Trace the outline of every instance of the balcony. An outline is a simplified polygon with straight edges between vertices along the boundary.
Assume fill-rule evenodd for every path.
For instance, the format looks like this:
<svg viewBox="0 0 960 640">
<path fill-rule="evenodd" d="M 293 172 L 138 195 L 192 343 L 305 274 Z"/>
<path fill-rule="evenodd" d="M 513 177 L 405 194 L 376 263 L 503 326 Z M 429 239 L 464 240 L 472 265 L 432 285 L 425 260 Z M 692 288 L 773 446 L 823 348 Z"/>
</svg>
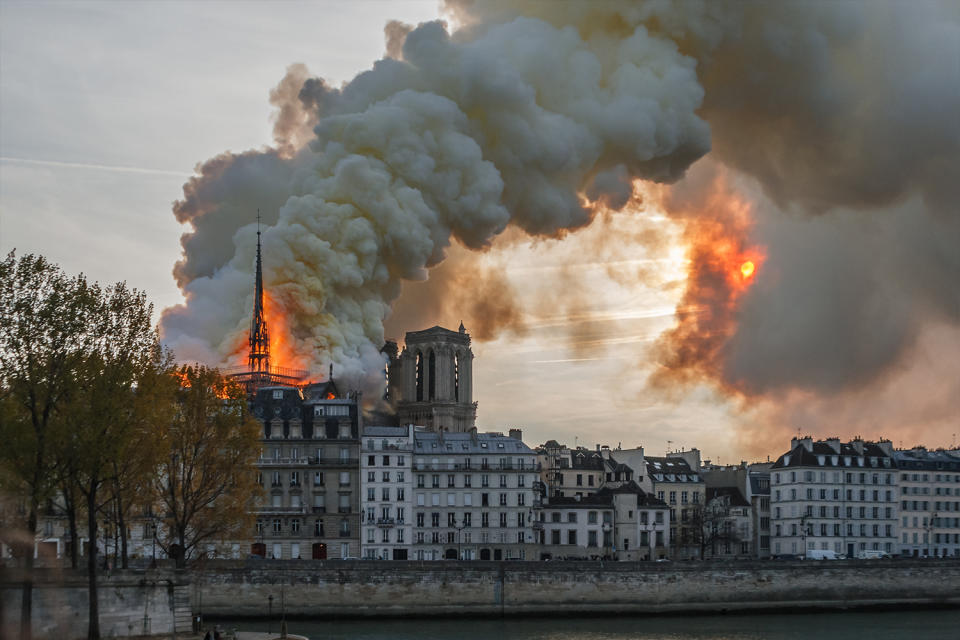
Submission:
<svg viewBox="0 0 960 640">
<path fill-rule="evenodd" d="M 321 514 L 326 513 L 326 511 L 325 507 L 321 506 L 315 506 L 313 507 L 312 508 L 312 513 L 317 514 Z"/>
<path fill-rule="evenodd" d="M 394 518 L 378 518 L 376 521 L 376 525 L 381 528 L 391 528 L 395 526 L 396 522 Z"/>
<path fill-rule="evenodd" d="M 259 457 L 256 462 L 257 466 L 265 467 L 282 466 L 305 466 L 310 463 L 310 459 L 305 457 L 289 458 L 275 458 Z"/>
<path fill-rule="evenodd" d="M 263 506 L 256 508 L 256 512 L 262 514 L 305 514 L 307 509 L 303 506 L 294 507 L 292 506 L 282 506 L 278 507 L 272 506 Z"/>
<path fill-rule="evenodd" d="M 343 514 L 349 514 L 352 512 L 350 507 L 339 507 L 338 509 L 338 513 Z"/>
<path fill-rule="evenodd" d="M 328 467 L 359 467 L 359 458 L 355 457 L 344 458 L 336 457 L 324 457 L 322 458 L 312 457 L 308 459 L 310 464 Z"/>
</svg>

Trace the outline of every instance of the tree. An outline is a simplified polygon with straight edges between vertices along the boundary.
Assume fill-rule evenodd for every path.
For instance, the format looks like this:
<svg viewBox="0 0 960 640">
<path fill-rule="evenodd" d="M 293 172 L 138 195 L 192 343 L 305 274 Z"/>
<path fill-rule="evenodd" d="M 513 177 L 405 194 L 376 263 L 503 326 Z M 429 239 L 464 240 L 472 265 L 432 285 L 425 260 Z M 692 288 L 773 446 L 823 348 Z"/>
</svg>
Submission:
<svg viewBox="0 0 960 640">
<path fill-rule="evenodd" d="M 248 536 L 252 521 L 252 506 L 260 491 L 255 479 L 254 464 L 258 451 L 259 427 L 248 413 L 246 395 L 243 388 L 220 375 L 219 371 L 199 366 L 184 366 L 177 371 L 181 383 L 175 412 L 164 438 L 164 458 L 154 479 L 154 498 L 163 516 L 163 525 L 158 542 L 180 569 L 203 550 L 201 545 L 214 541 Z"/>
<path fill-rule="evenodd" d="M 103 289 L 96 284 L 89 288 L 88 312 L 85 332 L 89 337 L 92 346 L 76 368 L 73 384 L 76 391 L 67 416 L 68 432 L 68 454 L 74 462 L 79 490 L 86 502 L 89 546 L 88 561 L 89 615 L 88 640 L 100 638 L 99 622 L 97 568 L 98 517 L 104 504 L 113 504 L 118 495 L 110 495 L 109 489 L 117 487 L 119 467 L 155 454 L 155 448 L 150 445 L 151 436 L 159 426 L 154 405 L 155 393 L 170 366 L 170 356 L 161 348 L 158 336 L 151 323 L 152 305 L 148 304 L 144 293 L 129 289 L 121 282 Z"/>
<path fill-rule="evenodd" d="M 700 547 L 700 557 L 705 558 L 708 551 L 711 557 L 716 557 L 718 544 L 735 544 L 741 541 L 740 533 L 736 526 L 735 519 L 731 516 L 730 496 L 718 493 L 714 497 L 710 498 L 705 505 L 700 506 L 693 516 L 693 521 L 697 525 Z"/>
<path fill-rule="evenodd" d="M 70 401 L 73 390 L 72 381 L 77 365 L 91 349 L 91 335 L 85 331 L 90 297 L 89 287 L 82 275 L 71 278 L 42 257 L 29 254 L 18 259 L 12 251 L 0 264 L 0 395 L 3 405 L 0 427 L 0 480 L 6 493 L 23 497 L 25 517 L 14 528 L 13 547 L 24 562 L 20 637 L 24 640 L 31 638 L 33 549 L 40 505 L 51 499 L 56 487 L 55 462 L 63 434 L 62 408 Z"/>
</svg>

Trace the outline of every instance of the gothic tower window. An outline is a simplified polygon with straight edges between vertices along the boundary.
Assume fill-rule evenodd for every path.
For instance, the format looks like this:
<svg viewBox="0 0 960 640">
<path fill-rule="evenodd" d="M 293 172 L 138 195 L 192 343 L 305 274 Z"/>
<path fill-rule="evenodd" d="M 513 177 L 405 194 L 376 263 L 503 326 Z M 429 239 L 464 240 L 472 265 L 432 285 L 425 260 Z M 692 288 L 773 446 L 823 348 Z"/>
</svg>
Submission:
<svg viewBox="0 0 960 640">
<path fill-rule="evenodd" d="M 423 367 L 423 361 L 422 354 L 418 352 L 416 359 L 416 401 L 423 401 L 423 378 L 424 374 Z"/>
<path fill-rule="evenodd" d="M 435 382 L 436 378 L 436 359 L 434 351 L 432 349 L 429 353 L 428 376 L 429 374 L 429 398 L 431 401 L 435 399 L 436 395 L 436 386 Z"/>
<path fill-rule="evenodd" d="M 454 400 L 459 402 L 459 374 L 460 358 L 460 354 L 461 353 L 457 352 L 454 357 L 454 370 L 453 374 L 454 390 Z"/>
</svg>

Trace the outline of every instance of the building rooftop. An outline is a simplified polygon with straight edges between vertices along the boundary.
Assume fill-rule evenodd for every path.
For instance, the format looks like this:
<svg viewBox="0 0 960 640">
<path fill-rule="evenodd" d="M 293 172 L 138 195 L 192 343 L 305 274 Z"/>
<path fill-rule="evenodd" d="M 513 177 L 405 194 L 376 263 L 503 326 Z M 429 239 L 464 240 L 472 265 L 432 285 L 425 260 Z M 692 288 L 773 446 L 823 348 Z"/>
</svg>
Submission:
<svg viewBox="0 0 960 640">
<path fill-rule="evenodd" d="M 489 455 L 526 454 L 532 455 L 536 453 L 521 441 L 496 432 L 480 433 L 466 433 L 419 431 L 414 436 L 415 441 L 414 452 L 419 455 L 434 454 L 478 454 Z"/>
<path fill-rule="evenodd" d="M 717 498 L 729 497 L 729 506 L 746 507 L 751 506 L 737 487 L 724 486 L 726 487 L 708 487 L 705 494 L 707 503 Z"/>
<path fill-rule="evenodd" d="M 805 445 L 798 441 L 791 451 L 780 456 L 773 465 L 772 469 L 804 467 L 870 468 L 895 468 L 894 460 L 878 443 L 859 441 L 844 443 L 835 440 L 831 442 L 820 441 Z"/>
</svg>

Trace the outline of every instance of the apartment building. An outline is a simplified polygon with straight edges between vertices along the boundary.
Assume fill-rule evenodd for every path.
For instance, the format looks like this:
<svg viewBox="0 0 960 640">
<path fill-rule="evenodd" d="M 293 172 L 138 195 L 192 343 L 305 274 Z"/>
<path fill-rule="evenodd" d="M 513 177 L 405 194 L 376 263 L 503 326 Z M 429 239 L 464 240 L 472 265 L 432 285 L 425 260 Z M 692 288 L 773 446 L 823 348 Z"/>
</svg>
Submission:
<svg viewBox="0 0 960 640">
<path fill-rule="evenodd" d="M 590 495 L 604 485 L 607 469 L 605 458 L 599 445 L 595 451 L 582 447 L 571 449 L 551 439 L 537 449 L 537 453 L 541 468 L 541 479 L 546 486 L 548 495 L 552 497 L 569 497 Z"/>
<path fill-rule="evenodd" d="M 960 556 L 960 450 L 939 450 L 929 451 L 921 446 L 908 450 L 898 450 L 893 453 L 898 468 L 900 532 L 900 538 L 896 547 L 900 554 L 917 557 L 935 557 Z"/>
<path fill-rule="evenodd" d="M 540 471 L 535 452 L 523 443 L 521 430 L 510 430 L 508 437 L 500 433 L 479 433 L 474 429 L 465 433 L 415 431 L 413 458 L 414 495 L 411 557 L 418 560 L 459 559 L 499 560 L 528 558 L 535 555 L 534 511 L 540 507 L 540 494 L 534 490 Z"/>
<path fill-rule="evenodd" d="M 361 440 L 360 471 L 361 483 L 361 553 L 363 558 L 376 559 L 405 560 L 410 559 L 410 544 L 413 539 L 413 473 L 414 425 L 399 426 L 368 426 L 364 428 Z"/>
<path fill-rule="evenodd" d="M 601 496 L 596 494 L 583 496 L 553 496 L 548 498 L 539 514 L 542 530 L 540 538 L 540 559 L 558 559 L 581 560 L 608 558 L 613 554 L 614 540 L 613 536 L 614 506 L 610 494 Z"/>
<path fill-rule="evenodd" d="M 792 439 L 790 451 L 780 456 L 771 468 L 772 552 L 773 556 L 804 555 L 810 550 L 829 550 L 852 558 L 867 550 L 895 554 L 897 541 L 898 506 L 897 469 L 890 441 L 868 442 L 858 439 L 845 443 L 836 438 L 815 442 L 809 437 Z"/>
<path fill-rule="evenodd" d="M 699 452 L 695 449 L 687 452 L 680 452 L 663 457 L 645 456 L 646 473 L 640 486 L 647 492 L 653 494 L 658 500 L 667 504 L 670 510 L 670 526 L 669 541 L 671 550 L 670 557 L 676 559 L 695 559 L 700 557 L 701 526 L 705 483 L 699 471 Z"/>
<path fill-rule="evenodd" d="M 260 455 L 256 463 L 258 478 L 265 491 L 264 499 L 256 508 L 256 531 L 251 553 L 273 559 L 316 559 L 357 557 L 359 553 L 359 436 L 362 423 L 358 394 L 340 394 L 332 380 L 303 386 L 269 386 L 258 389 L 252 403 L 254 415 L 264 426 Z"/>
</svg>

